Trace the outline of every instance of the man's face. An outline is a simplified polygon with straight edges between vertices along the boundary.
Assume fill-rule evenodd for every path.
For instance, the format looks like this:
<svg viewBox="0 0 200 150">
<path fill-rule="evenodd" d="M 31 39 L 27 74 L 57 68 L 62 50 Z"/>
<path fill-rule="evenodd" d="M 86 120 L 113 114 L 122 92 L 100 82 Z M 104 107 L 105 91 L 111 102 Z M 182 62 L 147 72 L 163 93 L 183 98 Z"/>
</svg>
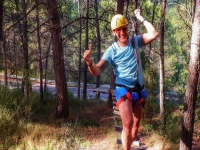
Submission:
<svg viewBox="0 0 200 150">
<path fill-rule="evenodd" d="M 123 26 L 119 28 L 118 28 L 113 31 L 118 40 L 123 43 L 127 42 L 128 36 L 128 30 L 127 26 Z"/>
</svg>

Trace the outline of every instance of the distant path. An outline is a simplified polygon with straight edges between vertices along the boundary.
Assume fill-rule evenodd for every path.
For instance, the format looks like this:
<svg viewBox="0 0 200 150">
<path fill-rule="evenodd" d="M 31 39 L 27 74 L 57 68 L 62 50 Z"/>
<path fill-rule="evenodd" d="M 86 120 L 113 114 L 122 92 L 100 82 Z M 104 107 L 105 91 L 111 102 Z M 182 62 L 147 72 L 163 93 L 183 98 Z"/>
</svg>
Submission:
<svg viewBox="0 0 200 150">
<path fill-rule="evenodd" d="M 8 79 L 10 87 L 12 88 L 16 88 L 17 86 L 17 81 L 20 87 L 22 79 L 22 77 L 21 76 L 17 76 L 17 77 L 14 75 L 8 75 Z M 74 82 L 67 82 L 68 88 L 68 90 L 72 93 L 74 97 L 77 97 L 78 89 L 77 87 L 78 83 Z M 96 93 L 93 90 L 95 89 L 95 85 L 93 84 L 88 84 L 87 87 L 87 98 L 90 99 L 94 99 L 96 97 Z M 54 94 L 56 93 L 55 80 L 46 80 L 47 84 L 47 89 L 50 93 Z M 40 79 L 36 78 L 31 78 L 32 83 L 32 87 L 33 91 L 40 92 Z M 101 93 L 100 95 L 100 99 L 104 100 L 108 100 L 108 96 L 110 96 L 106 93 Z M 3 84 L 4 80 L 4 75 L 0 73 L 0 84 Z M 83 93 L 83 83 L 81 83 L 81 85 L 80 92 Z"/>
</svg>

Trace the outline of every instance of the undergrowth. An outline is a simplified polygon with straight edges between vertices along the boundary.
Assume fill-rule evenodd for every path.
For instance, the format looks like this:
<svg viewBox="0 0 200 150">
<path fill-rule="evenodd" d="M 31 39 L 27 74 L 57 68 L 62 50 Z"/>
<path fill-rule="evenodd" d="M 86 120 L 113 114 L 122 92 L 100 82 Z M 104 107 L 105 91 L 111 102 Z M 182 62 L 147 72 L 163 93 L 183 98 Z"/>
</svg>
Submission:
<svg viewBox="0 0 200 150">
<path fill-rule="evenodd" d="M 54 114 L 56 105 L 56 101 L 53 95 L 45 95 L 43 100 L 41 102 L 39 93 L 32 92 L 27 102 L 23 98 L 23 94 L 20 89 L 15 89 L 11 90 L 4 87 L 0 87 L 0 129 L 1 133 L 0 138 L 0 149 L 6 150 L 7 149 L 14 150 L 18 149 L 20 150 L 25 149 L 42 150 L 40 149 L 51 150 L 58 149 L 67 150 L 71 150 L 89 147 L 89 143 L 85 142 L 86 139 L 92 139 L 95 133 L 101 135 L 109 133 L 110 128 L 114 129 L 111 122 L 107 127 L 100 127 L 102 122 L 98 122 L 102 118 L 106 118 L 112 116 L 111 109 L 107 113 L 107 103 L 103 101 L 99 100 L 80 100 L 73 97 L 71 93 L 68 94 L 69 107 L 70 115 L 67 119 L 57 119 Z M 89 129 L 90 131 L 86 131 Z"/>
<path fill-rule="evenodd" d="M 106 139 L 107 143 L 107 150 L 117 150 L 117 145 L 115 144 L 116 138 L 114 128 L 114 123 L 113 119 L 112 108 L 107 108 L 107 101 L 97 100 L 94 99 L 90 100 L 81 100 L 74 98 L 71 93 L 68 94 L 69 108 L 70 116 L 66 119 L 56 119 L 54 115 L 56 105 L 56 101 L 54 95 L 46 94 L 42 102 L 38 93 L 32 92 L 28 101 L 23 100 L 23 94 L 20 89 L 15 89 L 11 90 L 4 87 L 0 87 L 0 149 L 5 150 L 59 150 L 92 150 L 94 144 L 97 150 L 102 150 L 100 142 Z M 182 103 L 173 103 L 167 102 L 166 113 L 166 130 L 165 134 L 161 133 L 158 102 L 155 98 L 155 95 L 150 95 L 146 103 L 140 129 L 141 137 L 144 137 L 144 142 L 149 148 L 149 150 L 153 149 L 160 150 L 177 149 L 178 147 L 181 128 L 183 105 Z M 199 125 L 200 108 L 197 108 L 195 118 L 196 123 L 195 127 Z M 200 133 L 199 129 L 195 128 L 194 133 L 195 137 L 200 138 Z M 199 100 L 197 100 L 197 105 L 199 104 Z"/>
</svg>

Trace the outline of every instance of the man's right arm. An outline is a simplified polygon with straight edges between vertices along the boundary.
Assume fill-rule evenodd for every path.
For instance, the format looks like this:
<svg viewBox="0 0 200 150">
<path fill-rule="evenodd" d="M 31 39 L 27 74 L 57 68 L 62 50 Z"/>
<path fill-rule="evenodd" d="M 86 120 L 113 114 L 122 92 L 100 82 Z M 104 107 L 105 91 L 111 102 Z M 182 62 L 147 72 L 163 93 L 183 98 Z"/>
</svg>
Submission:
<svg viewBox="0 0 200 150">
<path fill-rule="evenodd" d="M 94 64 L 91 59 L 92 48 L 92 44 L 91 43 L 89 49 L 85 51 L 83 57 L 87 65 L 90 72 L 93 76 L 97 76 L 101 74 L 108 64 L 108 63 L 105 59 L 101 59 L 97 64 Z"/>
<path fill-rule="evenodd" d="M 90 72 L 93 76 L 97 76 L 100 75 L 103 71 L 108 65 L 109 64 L 105 59 L 101 59 L 97 64 L 95 64 L 91 61 L 92 62 L 88 64 L 88 68 Z"/>
</svg>

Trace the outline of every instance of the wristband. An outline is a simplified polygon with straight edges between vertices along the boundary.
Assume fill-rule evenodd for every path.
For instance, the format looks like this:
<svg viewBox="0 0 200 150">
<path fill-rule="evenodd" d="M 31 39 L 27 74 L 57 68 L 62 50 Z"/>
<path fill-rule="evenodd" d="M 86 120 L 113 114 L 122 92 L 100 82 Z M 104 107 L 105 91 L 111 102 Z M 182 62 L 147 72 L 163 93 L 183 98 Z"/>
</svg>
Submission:
<svg viewBox="0 0 200 150">
<path fill-rule="evenodd" d="M 146 20 L 147 19 L 143 18 L 142 22 L 143 24 Z"/>
<path fill-rule="evenodd" d="M 86 66 L 92 66 L 93 62 L 91 60 L 91 63 Z"/>
</svg>

